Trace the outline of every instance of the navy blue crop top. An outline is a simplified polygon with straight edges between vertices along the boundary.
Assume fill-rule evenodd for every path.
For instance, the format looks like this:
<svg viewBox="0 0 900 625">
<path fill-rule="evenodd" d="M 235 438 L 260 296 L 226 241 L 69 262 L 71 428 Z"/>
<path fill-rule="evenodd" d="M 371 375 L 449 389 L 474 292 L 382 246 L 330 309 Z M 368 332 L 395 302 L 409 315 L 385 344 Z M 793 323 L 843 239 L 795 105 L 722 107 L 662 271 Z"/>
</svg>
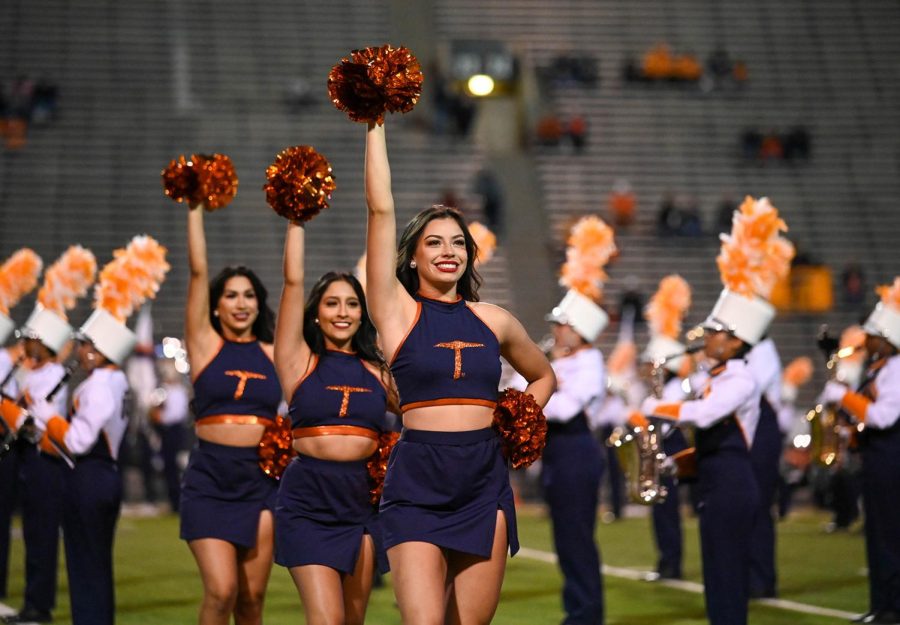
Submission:
<svg viewBox="0 0 900 625">
<path fill-rule="evenodd" d="M 198 422 L 205 418 L 220 415 L 253 416 L 271 420 L 275 419 L 282 395 L 280 385 L 273 363 L 257 341 L 243 343 L 224 341 L 220 351 L 194 381 L 194 394 L 193 407 L 195 418 Z"/>
<path fill-rule="evenodd" d="M 465 300 L 460 299 L 451 303 L 427 298 L 417 295 L 417 315 L 412 327 L 395 354 L 391 368 L 399 392 L 401 411 L 427 406 L 469 404 L 495 408 L 501 371 L 499 342 L 490 328 L 474 313 Z"/>
<path fill-rule="evenodd" d="M 380 433 L 386 429 L 387 393 L 380 380 L 363 363 L 356 355 L 329 349 L 324 355 L 316 359 L 311 370 L 301 379 L 292 396 L 289 409 L 293 428 L 301 428 L 339 425 L 361 427 Z"/>
</svg>

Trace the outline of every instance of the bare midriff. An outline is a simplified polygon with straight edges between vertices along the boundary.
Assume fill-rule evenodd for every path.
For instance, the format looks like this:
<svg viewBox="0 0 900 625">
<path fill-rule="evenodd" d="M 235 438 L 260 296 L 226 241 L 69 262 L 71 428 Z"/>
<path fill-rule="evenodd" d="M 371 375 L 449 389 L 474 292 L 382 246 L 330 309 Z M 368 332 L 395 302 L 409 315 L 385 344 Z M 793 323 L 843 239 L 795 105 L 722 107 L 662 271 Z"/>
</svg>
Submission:
<svg viewBox="0 0 900 625">
<path fill-rule="evenodd" d="M 491 427 L 493 420 L 493 409 L 484 406 L 459 404 L 448 404 L 414 408 L 403 413 L 403 423 L 405 428 L 420 430 L 456 432 L 461 431 L 477 430 Z"/>
<path fill-rule="evenodd" d="M 369 437 L 347 434 L 334 434 L 323 436 L 311 436 L 293 439 L 293 447 L 298 453 L 322 460 L 345 462 L 357 461 L 366 459 L 374 453 L 378 446 L 378 442 Z"/>
<path fill-rule="evenodd" d="M 229 446 L 242 447 L 252 447 L 258 445 L 264 433 L 266 421 L 260 419 L 260 423 L 203 423 L 202 420 L 196 424 L 196 434 L 198 438 L 208 442 Z"/>
</svg>

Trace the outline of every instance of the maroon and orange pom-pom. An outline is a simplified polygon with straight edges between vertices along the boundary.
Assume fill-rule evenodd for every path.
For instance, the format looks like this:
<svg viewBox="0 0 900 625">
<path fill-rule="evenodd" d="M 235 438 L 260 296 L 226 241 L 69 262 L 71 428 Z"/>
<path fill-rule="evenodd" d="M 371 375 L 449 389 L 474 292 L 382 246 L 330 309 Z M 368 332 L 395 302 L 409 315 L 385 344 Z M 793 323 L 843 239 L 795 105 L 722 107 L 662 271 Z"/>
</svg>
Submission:
<svg viewBox="0 0 900 625">
<path fill-rule="evenodd" d="M 541 407 L 530 394 L 509 388 L 501 392 L 494 413 L 493 425 L 501 437 L 504 456 L 508 459 L 514 469 L 530 466 L 535 461 L 540 458 L 546 443 L 547 425 Z"/>
<path fill-rule="evenodd" d="M 201 204 L 209 211 L 224 207 L 233 199 L 237 191 L 238 181 L 234 167 L 229 157 L 222 154 L 203 155 L 195 154 L 188 159 L 183 155 L 172 161 L 162 172 L 164 192 L 176 202 L 186 202 L 192 209 Z"/>
<path fill-rule="evenodd" d="M 367 467 L 372 486 L 370 489 L 370 503 L 377 504 L 382 494 L 388 461 L 392 450 L 394 446 L 399 439 L 399 433 L 391 431 L 392 432 L 384 432 L 379 435 L 378 447 L 368 460 Z"/>
<path fill-rule="evenodd" d="M 285 149 L 278 154 L 274 163 L 266 169 L 267 183 L 263 186 L 267 201 L 277 214 L 292 220 L 304 222 L 311 219 L 328 206 L 328 202 L 336 186 L 331 167 L 327 159 L 310 146 L 296 146 Z"/>
<path fill-rule="evenodd" d="M 291 421 L 279 414 L 274 421 L 268 424 L 258 445 L 259 465 L 263 472 L 274 479 L 279 479 L 296 453 L 292 445 Z"/>
<path fill-rule="evenodd" d="M 333 103 L 340 110 L 346 112 L 352 121 L 383 123 L 385 112 L 404 113 L 413 109 L 421 94 L 423 76 L 418 61 L 408 48 L 385 45 L 353 51 L 350 57 L 342 59 L 330 72 L 328 80 L 328 90 Z"/>
</svg>

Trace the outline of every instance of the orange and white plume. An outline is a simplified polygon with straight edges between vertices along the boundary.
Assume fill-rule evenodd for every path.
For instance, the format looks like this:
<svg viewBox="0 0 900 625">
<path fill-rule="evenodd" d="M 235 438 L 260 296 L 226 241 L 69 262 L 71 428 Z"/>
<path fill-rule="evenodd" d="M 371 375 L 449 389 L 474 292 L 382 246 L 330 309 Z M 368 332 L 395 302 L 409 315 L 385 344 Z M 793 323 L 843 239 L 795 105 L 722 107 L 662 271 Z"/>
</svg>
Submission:
<svg viewBox="0 0 900 625">
<path fill-rule="evenodd" d="M 876 291 L 880 297 L 882 302 L 885 306 L 889 306 L 900 311 L 900 276 L 895 277 L 893 284 L 877 286 Z"/>
<path fill-rule="evenodd" d="M 28 248 L 22 248 L 16 252 L 0 266 L 0 313 L 8 314 L 10 309 L 16 305 L 22 297 L 33 290 L 37 285 L 43 265 L 41 258 L 32 250 Z"/>
<path fill-rule="evenodd" d="M 580 219 L 572 228 L 567 242 L 566 259 L 561 271 L 560 284 L 568 289 L 572 289 L 597 302 L 601 301 L 603 284 L 609 278 L 603 269 L 616 252 L 613 229 L 597 216 L 587 216 Z"/>
<path fill-rule="evenodd" d="M 809 357 L 803 356 L 793 359 L 785 368 L 783 374 L 783 383 L 791 385 L 795 387 L 799 387 L 807 383 L 812 377 L 814 370 L 814 366 L 812 361 Z"/>
<path fill-rule="evenodd" d="M 95 279 L 97 271 L 97 265 L 96 260 L 92 252 L 78 245 L 69 247 L 45 272 L 43 285 L 38 293 L 37 300 L 46 309 L 53 311 L 63 319 L 67 318 L 66 311 L 72 309 L 77 304 L 77 299 L 85 295 Z"/>
<path fill-rule="evenodd" d="M 497 246 L 497 240 L 495 234 L 488 228 L 479 222 L 475 221 L 468 224 L 468 229 L 475 242 L 478 251 L 474 262 L 475 266 L 481 265 L 490 261 Z"/>
<path fill-rule="evenodd" d="M 154 239 L 146 235 L 138 235 L 133 238 L 126 247 L 114 250 L 114 259 L 103 267 L 95 291 L 95 307 L 104 309 L 120 321 L 124 321 L 149 298 L 154 298 L 170 267 L 165 258 L 167 250 Z"/>
<path fill-rule="evenodd" d="M 734 216 L 731 235 L 721 234 L 722 246 L 717 262 L 724 286 L 732 291 L 749 298 L 756 296 L 768 299 L 779 279 L 787 276 L 795 250 L 793 244 L 779 233 L 788 231 L 786 223 L 779 216 L 778 211 L 765 197 L 756 200 L 748 195 Z"/>
<path fill-rule="evenodd" d="M 651 299 L 645 311 L 645 316 L 652 334 L 665 336 L 677 340 L 680 336 L 682 329 L 682 321 L 691 304 L 691 290 L 689 284 L 680 276 L 673 274 L 662 279 L 656 292 Z"/>
</svg>

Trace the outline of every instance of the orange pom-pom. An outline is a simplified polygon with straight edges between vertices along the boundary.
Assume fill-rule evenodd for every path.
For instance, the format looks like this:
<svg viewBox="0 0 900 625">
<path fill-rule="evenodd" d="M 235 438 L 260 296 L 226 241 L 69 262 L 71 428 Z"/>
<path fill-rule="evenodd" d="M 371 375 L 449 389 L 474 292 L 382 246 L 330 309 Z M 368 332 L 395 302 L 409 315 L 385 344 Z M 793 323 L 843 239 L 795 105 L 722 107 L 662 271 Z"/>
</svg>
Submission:
<svg viewBox="0 0 900 625">
<path fill-rule="evenodd" d="M 295 146 L 286 149 L 278 154 L 274 163 L 266 169 L 267 183 L 263 186 L 267 201 L 277 214 L 292 220 L 304 222 L 311 219 L 328 206 L 328 202 L 336 186 L 334 175 L 327 159 L 310 146 Z"/>
<path fill-rule="evenodd" d="M 541 408 L 532 395 L 510 388 L 500 392 L 493 417 L 493 426 L 501 436 L 504 455 L 515 469 L 529 466 L 540 457 L 546 444 L 547 424 Z"/>
<path fill-rule="evenodd" d="M 274 479 L 279 479 L 296 453 L 292 445 L 291 421 L 280 414 L 275 419 L 267 425 L 263 435 L 258 445 L 259 466 L 265 474 Z"/>
<path fill-rule="evenodd" d="M 370 478 L 371 485 L 370 492 L 370 503 L 377 504 L 381 497 L 383 490 L 384 483 L 389 457 L 394 446 L 399 439 L 399 433 L 391 431 L 380 433 L 376 451 L 370 456 L 367 462 L 367 468 Z"/>
<path fill-rule="evenodd" d="M 662 279 L 656 292 L 651 299 L 646 309 L 645 314 L 651 333 L 672 338 L 677 340 L 680 335 L 682 327 L 682 321 L 691 303 L 691 290 L 689 285 L 682 277 L 673 274 Z"/>
<path fill-rule="evenodd" d="M 787 225 L 778 215 L 778 211 L 765 197 L 758 200 L 748 196 L 734 215 L 731 235 L 720 235 L 722 246 L 717 261 L 723 283 L 730 290 L 747 297 L 759 296 L 768 299 L 778 280 L 786 276 L 790 269 L 790 262 L 795 253 L 794 246 L 779 234 L 787 231 Z"/>
<path fill-rule="evenodd" d="M 479 222 L 472 222 L 468 224 L 468 229 L 475 243 L 477 251 L 474 263 L 477 266 L 488 262 L 492 257 L 497 245 L 497 239 L 493 232 Z"/>
<path fill-rule="evenodd" d="M 95 279 L 97 268 L 96 259 L 92 253 L 79 245 L 75 245 L 68 248 L 60 258 L 46 271 L 43 285 L 38 294 L 37 300 L 43 307 L 56 313 L 63 319 L 67 319 L 66 312 L 75 306 L 77 299 L 84 296 Z"/>
<path fill-rule="evenodd" d="M 95 289 L 95 306 L 104 309 L 120 321 L 124 322 L 147 298 L 154 298 L 170 267 L 165 258 L 167 250 L 154 239 L 146 235 L 140 235 L 133 238 L 126 247 L 114 250 L 114 259 L 105 265 L 100 274 L 99 281 Z"/>
<path fill-rule="evenodd" d="M 882 285 L 877 287 L 876 290 L 883 304 L 900 310 L 900 276 L 896 277 L 895 278 L 893 283 L 889 285 Z"/>
<path fill-rule="evenodd" d="M 182 155 L 171 161 L 162 173 L 162 180 L 165 193 L 176 202 L 185 202 L 193 209 L 202 203 L 208 211 L 224 207 L 233 199 L 237 191 L 238 181 L 234 167 L 229 157 L 222 154 L 202 155 L 194 153 L 189 160 Z"/>
<path fill-rule="evenodd" d="M 10 309 L 16 305 L 22 297 L 33 290 L 37 285 L 39 276 L 43 266 L 41 258 L 32 250 L 28 248 L 22 248 L 16 252 L 0 266 L 0 313 L 8 314 Z"/>
<path fill-rule="evenodd" d="M 795 387 L 799 387 L 806 383 L 811 379 L 814 369 L 813 362 L 809 357 L 803 356 L 795 359 L 785 367 L 783 378 L 784 382 Z"/>
<path fill-rule="evenodd" d="M 617 250 L 614 241 L 614 232 L 601 218 L 594 216 L 587 216 L 579 220 L 572 228 L 567 242 L 566 261 L 561 270 L 560 285 L 576 291 L 595 301 L 599 301 L 602 296 L 602 286 L 608 277 L 603 269 Z"/>
<path fill-rule="evenodd" d="M 333 103 L 340 110 L 347 113 L 352 121 L 383 123 L 385 112 L 404 113 L 412 110 L 420 98 L 423 76 L 418 61 L 409 49 L 402 46 L 397 48 L 387 45 L 352 51 L 350 58 L 344 58 L 331 70 L 328 80 L 328 90 Z"/>
</svg>

